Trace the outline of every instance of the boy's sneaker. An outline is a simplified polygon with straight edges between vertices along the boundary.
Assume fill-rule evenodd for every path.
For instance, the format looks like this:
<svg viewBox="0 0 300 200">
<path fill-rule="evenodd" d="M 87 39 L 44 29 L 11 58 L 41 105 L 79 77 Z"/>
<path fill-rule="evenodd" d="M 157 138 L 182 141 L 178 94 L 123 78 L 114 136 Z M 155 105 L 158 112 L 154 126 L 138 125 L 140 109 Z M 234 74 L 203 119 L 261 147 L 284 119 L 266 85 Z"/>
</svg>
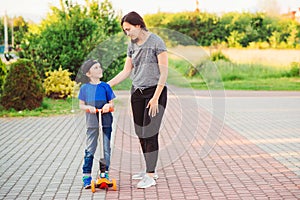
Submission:
<svg viewBox="0 0 300 200">
<path fill-rule="evenodd" d="M 92 178 L 91 176 L 85 176 L 82 178 L 83 184 L 85 189 L 87 189 L 91 188 L 91 184 Z"/>
<path fill-rule="evenodd" d="M 137 184 L 137 188 L 145 189 L 146 188 L 156 185 L 156 182 L 153 177 L 151 177 L 147 174 L 145 174 L 141 181 Z"/>
<path fill-rule="evenodd" d="M 132 176 L 132 179 L 136 180 L 140 180 L 143 179 L 143 178 L 146 174 L 146 172 L 142 172 L 138 173 Z M 155 172 L 153 176 L 153 179 L 156 180 L 159 178 L 157 173 Z"/>
<path fill-rule="evenodd" d="M 105 173 L 105 178 L 110 181 L 109 174 L 107 170 Z"/>
<path fill-rule="evenodd" d="M 105 171 L 105 173 L 100 173 L 99 178 L 104 178 L 108 180 L 110 180 L 108 171 Z"/>
</svg>

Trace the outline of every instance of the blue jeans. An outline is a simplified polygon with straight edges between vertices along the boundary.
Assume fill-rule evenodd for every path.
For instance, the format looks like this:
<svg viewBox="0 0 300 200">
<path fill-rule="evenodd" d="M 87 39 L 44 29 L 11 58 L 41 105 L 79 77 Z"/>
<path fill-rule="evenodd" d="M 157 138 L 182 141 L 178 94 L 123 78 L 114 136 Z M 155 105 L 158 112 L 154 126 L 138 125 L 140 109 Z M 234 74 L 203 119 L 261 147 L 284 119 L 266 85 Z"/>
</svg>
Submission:
<svg viewBox="0 0 300 200">
<path fill-rule="evenodd" d="M 83 174 L 91 174 L 92 170 L 94 156 L 97 146 L 98 142 L 99 130 L 98 128 L 89 128 L 87 129 L 86 146 L 84 159 L 84 163 L 82 168 L 83 172 Z M 110 161 L 111 148 L 110 144 L 112 128 L 110 127 L 104 127 L 102 128 L 103 134 L 103 141 L 104 153 L 104 157 L 106 164 L 106 171 L 109 171 Z"/>
</svg>

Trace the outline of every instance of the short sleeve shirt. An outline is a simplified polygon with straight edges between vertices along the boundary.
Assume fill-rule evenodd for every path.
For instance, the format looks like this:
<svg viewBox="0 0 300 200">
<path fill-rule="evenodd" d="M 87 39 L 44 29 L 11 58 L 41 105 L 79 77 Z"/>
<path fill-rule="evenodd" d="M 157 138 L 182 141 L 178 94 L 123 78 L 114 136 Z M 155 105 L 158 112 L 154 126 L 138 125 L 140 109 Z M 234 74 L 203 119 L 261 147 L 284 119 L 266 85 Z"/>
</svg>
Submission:
<svg viewBox="0 0 300 200">
<path fill-rule="evenodd" d="M 135 43 L 129 42 L 127 50 L 127 56 L 132 58 L 133 69 L 131 73 L 131 77 L 133 86 L 137 88 L 147 88 L 152 86 L 157 85 L 160 75 L 157 56 L 161 53 L 167 50 L 166 46 L 163 40 L 156 34 L 150 33 L 147 39 L 142 45 L 138 45 Z"/>
<path fill-rule="evenodd" d="M 80 100 L 84 101 L 86 105 L 90 105 L 100 109 L 107 103 L 112 100 L 116 97 L 110 86 L 106 83 L 104 82 L 100 82 L 102 83 L 96 84 L 87 83 L 81 86 L 78 97 Z M 87 128 L 95 128 L 99 127 L 98 120 L 98 115 L 96 114 L 86 113 L 86 122 Z M 111 127 L 112 123 L 112 114 L 110 113 L 106 113 L 102 114 L 102 126 L 105 127 Z"/>
</svg>

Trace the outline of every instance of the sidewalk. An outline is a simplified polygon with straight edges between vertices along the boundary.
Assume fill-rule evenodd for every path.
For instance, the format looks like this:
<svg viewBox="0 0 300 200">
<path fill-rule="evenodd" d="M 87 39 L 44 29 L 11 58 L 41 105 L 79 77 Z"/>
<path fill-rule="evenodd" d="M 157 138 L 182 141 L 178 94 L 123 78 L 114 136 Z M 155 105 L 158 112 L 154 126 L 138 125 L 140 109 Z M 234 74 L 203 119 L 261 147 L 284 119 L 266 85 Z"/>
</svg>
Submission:
<svg viewBox="0 0 300 200">
<path fill-rule="evenodd" d="M 116 91 L 118 102 L 114 116 L 114 145 L 111 164 L 111 177 L 117 179 L 118 191 L 106 191 L 100 190 L 93 194 L 88 190 L 82 189 L 81 178 L 81 167 L 83 158 L 85 123 L 84 114 L 44 118 L 0 118 L 0 165 L 0 199 L 179 199 L 300 199 L 300 92 L 250 92 L 226 91 L 226 99 L 220 92 L 192 91 L 170 87 L 168 103 L 160 134 L 160 155 L 157 169 L 159 176 L 156 186 L 144 190 L 135 188 L 138 181 L 131 179 L 131 175 L 139 171 L 144 165 L 138 142 L 134 132 L 129 104 L 129 91 Z"/>
</svg>

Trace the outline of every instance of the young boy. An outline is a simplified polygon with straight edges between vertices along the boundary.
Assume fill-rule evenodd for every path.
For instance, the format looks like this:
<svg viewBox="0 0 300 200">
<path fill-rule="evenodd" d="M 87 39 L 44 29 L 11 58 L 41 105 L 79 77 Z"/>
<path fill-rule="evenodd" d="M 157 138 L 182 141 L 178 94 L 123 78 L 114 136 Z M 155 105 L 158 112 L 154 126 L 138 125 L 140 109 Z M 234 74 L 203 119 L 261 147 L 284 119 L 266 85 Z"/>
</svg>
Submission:
<svg viewBox="0 0 300 200">
<path fill-rule="evenodd" d="M 87 128 L 86 135 L 86 146 L 83 167 L 83 179 L 82 177 L 84 188 L 88 189 L 91 187 L 91 183 L 92 177 L 91 177 L 94 155 L 97 147 L 99 132 L 99 125 L 98 116 L 102 117 L 103 144 L 104 150 L 104 157 L 106 164 L 106 170 L 105 174 L 107 179 L 109 179 L 108 173 L 110 164 L 110 151 L 111 153 L 110 142 L 112 129 L 112 125 L 113 119 L 112 114 L 108 111 L 114 106 L 113 101 L 115 95 L 112 90 L 110 86 L 106 83 L 100 81 L 103 75 L 103 71 L 99 62 L 95 60 L 86 60 L 81 67 L 82 74 L 87 77 L 89 81 L 81 86 L 78 97 L 79 99 L 79 105 L 80 109 L 86 111 L 86 124 Z M 95 109 L 102 109 L 102 114 L 97 113 Z"/>
</svg>

